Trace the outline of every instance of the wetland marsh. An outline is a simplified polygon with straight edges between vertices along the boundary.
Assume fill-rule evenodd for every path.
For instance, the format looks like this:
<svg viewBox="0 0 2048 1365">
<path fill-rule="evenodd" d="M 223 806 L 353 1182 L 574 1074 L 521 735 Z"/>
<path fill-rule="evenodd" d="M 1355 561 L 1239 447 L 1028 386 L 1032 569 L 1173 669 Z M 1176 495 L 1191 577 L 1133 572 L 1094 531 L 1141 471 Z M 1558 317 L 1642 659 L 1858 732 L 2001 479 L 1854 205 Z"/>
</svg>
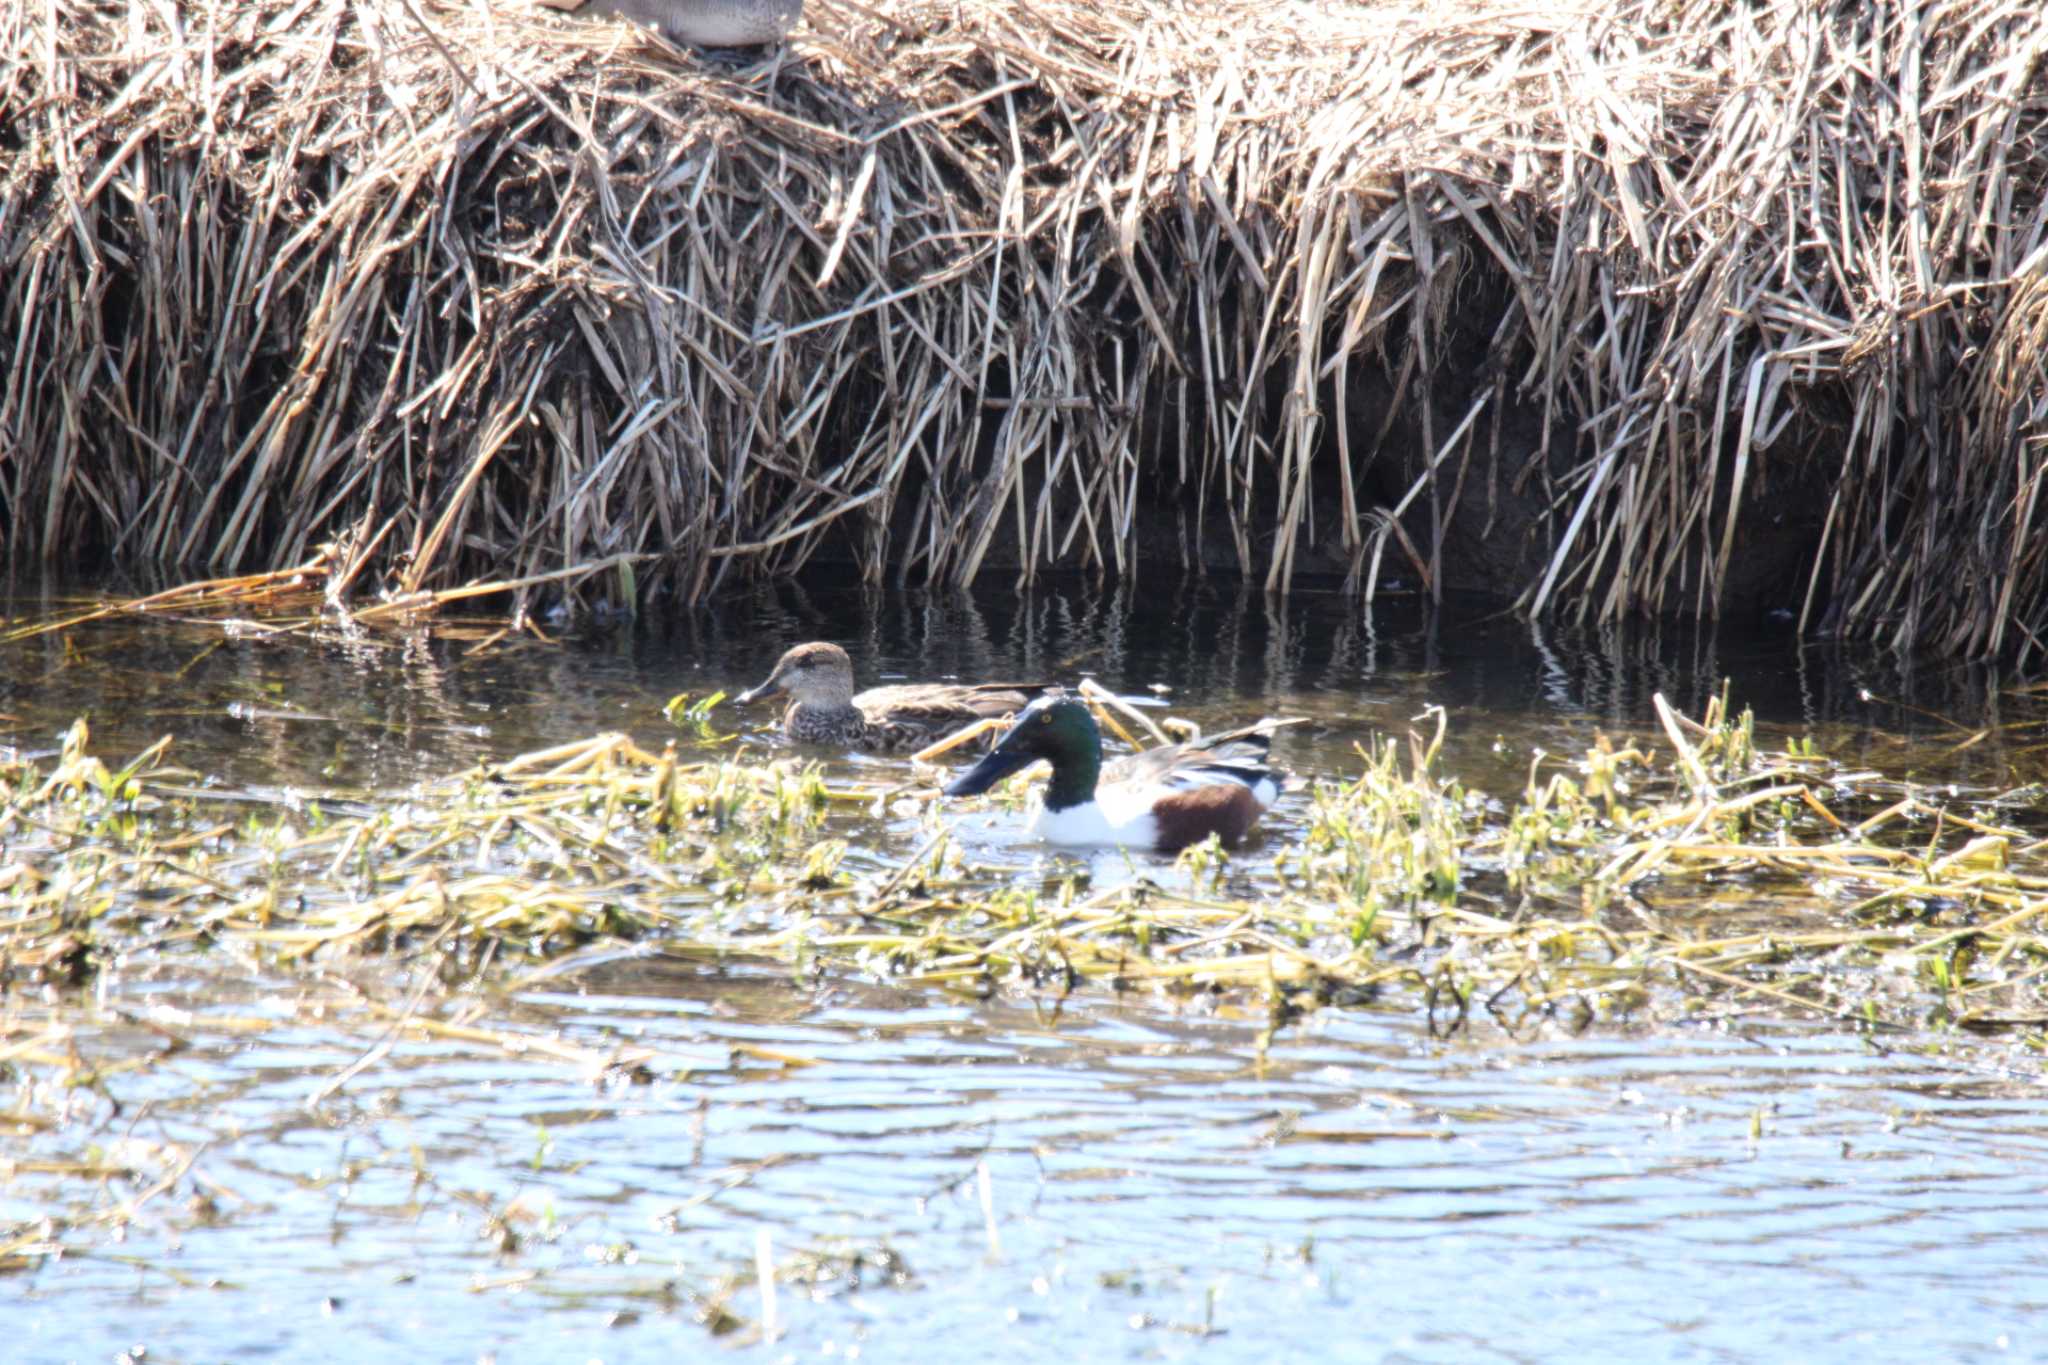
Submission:
<svg viewBox="0 0 2048 1365">
<path fill-rule="evenodd" d="M 1076 1360 L 2023 1358 L 2039 1332 L 2044 1174 L 2035 848 L 2047 707 L 1982 670 L 1921 668 L 1725 627 L 1603 632 L 1209 588 L 885 596 L 779 587 L 709 610 L 545 640 L 451 620 L 416 630 L 268 619 L 107 619 L 5 645 L 7 957 L 0 1282 L 25 1360 L 346 1359 L 380 1347 L 421 1359 L 993 1359 L 1054 1352 Z M 758 716 L 700 703 L 756 682 L 783 647 L 817 637 L 845 643 L 863 680 L 1079 676 L 1212 729 L 1263 714 L 1302 716 L 1274 752 L 1302 781 L 1229 859 L 1056 855 L 1015 838 L 1005 802 L 940 804 L 904 759 L 793 759 Z M 15 599 L 10 622 L 63 614 L 65 602 Z"/>
</svg>

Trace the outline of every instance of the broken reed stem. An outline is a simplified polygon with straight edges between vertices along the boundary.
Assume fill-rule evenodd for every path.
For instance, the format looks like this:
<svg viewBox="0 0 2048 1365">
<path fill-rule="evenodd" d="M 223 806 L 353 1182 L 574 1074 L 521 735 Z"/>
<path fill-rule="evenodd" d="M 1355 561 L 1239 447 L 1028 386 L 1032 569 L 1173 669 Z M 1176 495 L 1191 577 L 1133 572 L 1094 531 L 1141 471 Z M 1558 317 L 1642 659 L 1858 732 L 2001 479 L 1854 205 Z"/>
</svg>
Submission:
<svg viewBox="0 0 2048 1365">
<path fill-rule="evenodd" d="M 723 65 L 622 30 L 486 0 L 209 0 L 203 24 L 110 0 L 52 0 L 0 19 L 0 444 L 0 499 L 16 561 L 87 553 L 211 574 L 306 561 L 324 541 L 352 546 L 335 584 L 450 592 L 468 578 L 517 582 L 578 605 L 660 589 L 692 601 L 740 576 L 786 573 L 828 553 L 883 577 L 966 584 L 994 565 L 1135 573 L 1145 528 L 1183 516 L 1182 562 L 1227 564 L 1277 590 L 1312 568 L 1375 592 L 1390 543 L 1432 595 L 1456 574 L 1457 533 L 1525 547 L 1505 586 L 1532 612 L 1720 611 L 1739 591 L 1800 612 L 1802 625 L 1964 653 L 2033 653 L 2048 634 L 2048 440 L 2048 18 L 2034 0 L 1961 0 L 1934 8 L 1635 1 L 1549 13 L 1505 1 L 1280 7 L 1243 0 L 902 0 L 888 12 L 819 0 L 790 48 L 765 62 Z M 617 563 L 617 590 L 559 566 Z"/>
<path fill-rule="evenodd" d="M 375 624 L 416 620 L 433 614 L 449 604 L 489 596 L 514 594 L 514 621 L 523 617 L 522 605 L 531 587 L 578 580 L 618 570 L 648 556 L 623 555 L 513 580 L 468 584 L 443 590 L 402 593 L 354 609 L 340 603 L 328 589 L 338 562 L 327 548 L 320 556 L 292 569 L 183 585 L 139 598 L 114 601 L 88 611 L 66 613 L 0 631 L 0 644 L 17 642 L 120 616 L 168 612 L 220 614 L 225 612 L 256 613 L 268 618 L 294 612 L 327 613 L 325 621 Z"/>
<path fill-rule="evenodd" d="M 1078 690 L 1102 724 L 1124 743 L 1134 749 L 1145 748 L 1118 721 L 1117 716 L 1128 718 L 1149 734 L 1154 744 L 1166 744 L 1174 742 L 1163 729 L 1141 710 L 1133 706 L 1109 689 L 1089 678 L 1083 678 L 1078 685 Z"/>
<path fill-rule="evenodd" d="M 911 755 L 913 763 L 926 764 L 987 734 L 1004 729 L 1009 723 L 1008 717 L 984 717 L 953 732 Z"/>
</svg>

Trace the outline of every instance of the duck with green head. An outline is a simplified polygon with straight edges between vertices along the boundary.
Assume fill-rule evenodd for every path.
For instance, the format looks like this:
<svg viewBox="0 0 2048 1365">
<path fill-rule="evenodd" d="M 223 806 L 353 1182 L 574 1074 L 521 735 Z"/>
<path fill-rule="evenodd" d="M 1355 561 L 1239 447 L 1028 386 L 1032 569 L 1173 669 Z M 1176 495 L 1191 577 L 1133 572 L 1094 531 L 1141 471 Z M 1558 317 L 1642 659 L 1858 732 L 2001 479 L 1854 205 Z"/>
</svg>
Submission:
<svg viewBox="0 0 2048 1365">
<path fill-rule="evenodd" d="M 1286 722 L 1267 721 L 1207 738 L 1157 747 L 1104 764 L 1099 727 L 1088 707 L 1077 697 L 1055 692 L 1026 706 L 988 756 L 943 789 L 949 797 L 983 793 L 1004 777 L 1044 759 L 1053 772 L 1031 815 L 1029 831 L 1049 843 L 1072 846 L 1133 846 L 1168 853 L 1216 834 L 1225 844 L 1238 842 L 1278 796 L 1285 775 L 1268 761 L 1271 731 Z"/>
</svg>

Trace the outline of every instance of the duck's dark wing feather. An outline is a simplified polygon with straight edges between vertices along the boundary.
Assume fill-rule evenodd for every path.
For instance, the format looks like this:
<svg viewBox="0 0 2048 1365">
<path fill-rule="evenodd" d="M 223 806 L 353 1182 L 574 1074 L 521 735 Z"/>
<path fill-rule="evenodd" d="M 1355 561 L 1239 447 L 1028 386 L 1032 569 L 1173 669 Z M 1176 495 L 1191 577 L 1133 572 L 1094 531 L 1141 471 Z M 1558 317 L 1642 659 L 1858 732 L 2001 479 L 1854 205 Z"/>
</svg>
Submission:
<svg viewBox="0 0 2048 1365">
<path fill-rule="evenodd" d="M 977 719 L 1006 716 L 1025 707 L 1031 693 L 1044 689 L 1042 684 L 916 684 L 883 686 L 866 690 L 853 697 L 853 705 L 872 720 L 915 726 L 954 727 Z"/>
<path fill-rule="evenodd" d="M 1216 782 L 1231 782 L 1254 788 L 1262 780 L 1280 781 L 1280 775 L 1268 763 L 1272 732 L 1300 720 L 1268 720 L 1179 744 L 1163 745 L 1109 761 L 1102 769 L 1100 780 L 1104 785 L 1128 783 L 1188 789 Z"/>
</svg>

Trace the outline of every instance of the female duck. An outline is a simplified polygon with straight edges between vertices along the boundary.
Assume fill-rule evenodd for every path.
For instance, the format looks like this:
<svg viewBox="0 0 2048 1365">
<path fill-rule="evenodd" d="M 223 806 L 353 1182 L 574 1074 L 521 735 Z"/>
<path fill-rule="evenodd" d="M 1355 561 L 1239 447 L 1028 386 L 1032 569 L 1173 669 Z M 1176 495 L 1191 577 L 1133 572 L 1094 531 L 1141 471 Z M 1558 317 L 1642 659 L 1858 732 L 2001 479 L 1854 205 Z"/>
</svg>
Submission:
<svg viewBox="0 0 2048 1365">
<path fill-rule="evenodd" d="M 842 647 L 822 641 L 793 647 L 782 656 L 766 681 L 734 698 L 740 706 L 781 692 L 790 698 L 782 719 L 785 736 L 797 742 L 882 753 L 915 751 L 976 720 L 997 719 L 1017 712 L 1042 684 L 917 684 L 884 686 L 855 693 L 852 662 Z"/>
<path fill-rule="evenodd" d="M 1030 831 L 1047 842 L 1064 845 L 1128 845 L 1169 853 L 1215 834 L 1226 843 L 1238 842 L 1277 797 L 1285 774 L 1268 764 L 1270 730 L 1282 722 L 1268 721 L 1208 738 L 1157 747 L 1102 765 L 1100 731 L 1086 704 L 1070 695 L 1055 692 L 1026 706 L 987 757 L 944 789 L 949 797 L 983 793 L 1005 776 L 1044 758 L 1052 767 L 1051 779 L 1032 813 Z"/>
</svg>

